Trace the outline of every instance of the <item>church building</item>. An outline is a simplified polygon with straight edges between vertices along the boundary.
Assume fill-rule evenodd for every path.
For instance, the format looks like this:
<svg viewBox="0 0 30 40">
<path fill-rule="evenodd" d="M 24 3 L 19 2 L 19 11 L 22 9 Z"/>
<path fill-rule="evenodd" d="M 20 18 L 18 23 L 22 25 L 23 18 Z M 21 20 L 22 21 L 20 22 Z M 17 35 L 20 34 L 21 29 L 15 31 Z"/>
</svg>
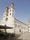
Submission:
<svg viewBox="0 0 30 40">
<path fill-rule="evenodd" d="M 30 27 L 26 24 L 22 22 L 15 18 L 15 14 L 14 3 L 11 3 L 9 7 L 10 8 L 6 7 L 3 15 L 3 19 L 1 20 L 0 21 L 0 25 L 5 26 L 5 25 L 12 28 L 13 29 L 6 29 L 6 32 L 9 33 L 15 33 L 13 32 L 17 33 L 24 32 L 28 32 L 30 30 L 28 28 Z M 3 30 L 5 29 L 0 29 Z"/>
</svg>

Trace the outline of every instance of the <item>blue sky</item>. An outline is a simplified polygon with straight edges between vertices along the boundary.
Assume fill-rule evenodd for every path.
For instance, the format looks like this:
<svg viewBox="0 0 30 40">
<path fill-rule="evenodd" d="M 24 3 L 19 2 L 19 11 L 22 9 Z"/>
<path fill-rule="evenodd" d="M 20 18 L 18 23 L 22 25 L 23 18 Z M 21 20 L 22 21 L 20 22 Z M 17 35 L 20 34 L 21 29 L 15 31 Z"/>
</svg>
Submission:
<svg viewBox="0 0 30 40">
<path fill-rule="evenodd" d="M 14 3 L 15 13 L 16 18 L 25 23 L 27 23 L 28 19 L 30 19 L 30 0 L 0 0 L 0 19 L 2 19 L 5 8 L 10 6 L 10 3 L 13 2 Z"/>
</svg>

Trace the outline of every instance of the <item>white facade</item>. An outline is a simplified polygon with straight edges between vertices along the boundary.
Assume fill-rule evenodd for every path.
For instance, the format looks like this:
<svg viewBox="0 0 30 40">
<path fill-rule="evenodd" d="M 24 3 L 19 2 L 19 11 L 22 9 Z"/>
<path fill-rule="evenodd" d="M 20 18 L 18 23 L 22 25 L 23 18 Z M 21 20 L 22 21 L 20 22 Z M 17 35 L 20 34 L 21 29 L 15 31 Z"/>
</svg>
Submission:
<svg viewBox="0 0 30 40">
<path fill-rule="evenodd" d="M 28 32 L 28 25 L 27 25 L 20 21 L 15 18 L 15 15 L 14 4 L 12 3 L 9 8 L 6 8 L 4 14 L 3 19 L 0 24 L 1 25 L 5 26 L 3 25 L 5 25 L 9 27 L 13 27 L 13 29 L 7 29 L 6 31 L 9 33 L 15 33 L 13 32 L 17 33 L 24 32 Z"/>
<path fill-rule="evenodd" d="M 20 21 L 15 18 L 15 27 L 20 29 L 19 30 L 19 31 L 24 32 L 28 32 L 28 25 L 23 23 L 23 22 Z"/>
</svg>

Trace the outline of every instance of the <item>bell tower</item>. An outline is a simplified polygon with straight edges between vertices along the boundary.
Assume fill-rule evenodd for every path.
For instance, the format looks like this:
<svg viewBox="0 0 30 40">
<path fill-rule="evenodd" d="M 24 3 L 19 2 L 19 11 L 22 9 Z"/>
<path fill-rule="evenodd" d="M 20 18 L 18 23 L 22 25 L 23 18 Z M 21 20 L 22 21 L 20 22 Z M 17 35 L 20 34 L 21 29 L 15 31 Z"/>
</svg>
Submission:
<svg viewBox="0 0 30 40">
<path fill-rule="evenodd" d="M 14 27 L 14 14 L 15 12 L 14 7 L 14 3 L 11 3 L 8 11 L 8 20 L 6 24 L 6 25 L 10 27 Z"/>
<path fill-rule="evenodd" d="M 11 3 L 9 9 L 9 13 L 7 14 L 11 17 L 14 17 L 14 10 L 15 12 L 14 7 L 14 3 Z"/>
<path fill-rule="evenodd" d="M 8 18 L 8 7 L 6 7 L 4 12 L 3 19 L 5 22 Z"/>
</svg>

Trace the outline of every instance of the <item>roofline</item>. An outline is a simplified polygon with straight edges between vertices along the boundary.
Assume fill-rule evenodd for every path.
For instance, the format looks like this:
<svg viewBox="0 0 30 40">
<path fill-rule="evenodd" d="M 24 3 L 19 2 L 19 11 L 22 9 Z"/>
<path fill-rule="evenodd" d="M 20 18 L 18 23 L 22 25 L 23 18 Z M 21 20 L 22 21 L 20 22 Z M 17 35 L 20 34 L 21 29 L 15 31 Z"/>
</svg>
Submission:
<svg viewBox="0 0 30 40">
<path fill-rule="evenodd" d="M 23 23 L 23 24 L 28 26 L 28 25 L 19 20 L 15 18 L 16 20 L 22 23 Z"/>
</svg>

